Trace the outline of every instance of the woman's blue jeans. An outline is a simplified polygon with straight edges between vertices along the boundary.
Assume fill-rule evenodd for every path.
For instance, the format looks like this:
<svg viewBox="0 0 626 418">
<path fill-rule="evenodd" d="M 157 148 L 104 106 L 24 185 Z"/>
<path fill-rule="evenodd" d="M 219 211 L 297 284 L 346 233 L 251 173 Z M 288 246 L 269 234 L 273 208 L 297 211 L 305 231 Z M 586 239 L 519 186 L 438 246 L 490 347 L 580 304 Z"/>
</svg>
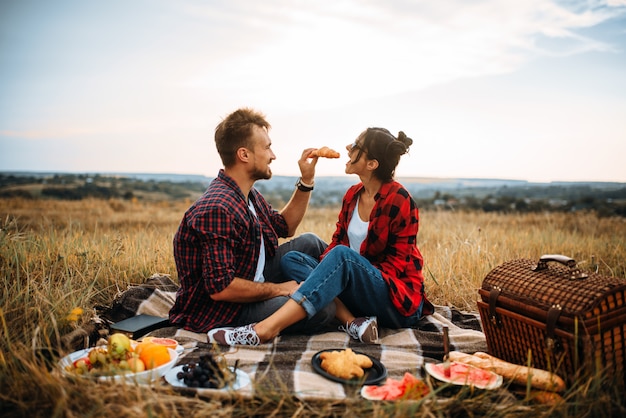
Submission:
<svg viewBox="0 0 626 418">
<path fill-rule="evenodd" d="M 281 267 L 285 276 L 298 282 L 303 282 L 296 292 L 290 297 L 304 308 L 308 317 L 312 317 L 319 311 L 331 303 L 337 296 L 355 317 L 376 316 L 379 326 L 396 329 L 415 326 L 421 316 L 422 305 L 416 313 L 408 317 L 401 315 L 397 310 L 390 299 L 388 286 L 382 277 L 381 272 L 366 259 L 355 251 L 346 246 L 340 245 L 329 251 L 321 262 L 311 256 L 295 251 L 288 252 L 281 260 Z"/>
</svg>

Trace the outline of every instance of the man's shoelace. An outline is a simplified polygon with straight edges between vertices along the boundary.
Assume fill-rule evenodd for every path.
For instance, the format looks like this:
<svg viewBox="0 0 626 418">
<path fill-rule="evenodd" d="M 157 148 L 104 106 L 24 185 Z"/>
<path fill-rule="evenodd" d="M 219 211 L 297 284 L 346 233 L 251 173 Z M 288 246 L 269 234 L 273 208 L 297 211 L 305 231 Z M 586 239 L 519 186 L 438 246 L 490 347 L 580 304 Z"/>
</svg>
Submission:
<svg viewBox="0 0 626 418">
<path fill-rule="evenodd" d="M 260 345 L 260 340 L 258 336 L 254 330 L 252 325 L 246 325 L 248 326 L 240 327 L 236 328 L 231 331 L 227 331 L 228 338 L 231 344 L 250 345 Z"/>
</svg>

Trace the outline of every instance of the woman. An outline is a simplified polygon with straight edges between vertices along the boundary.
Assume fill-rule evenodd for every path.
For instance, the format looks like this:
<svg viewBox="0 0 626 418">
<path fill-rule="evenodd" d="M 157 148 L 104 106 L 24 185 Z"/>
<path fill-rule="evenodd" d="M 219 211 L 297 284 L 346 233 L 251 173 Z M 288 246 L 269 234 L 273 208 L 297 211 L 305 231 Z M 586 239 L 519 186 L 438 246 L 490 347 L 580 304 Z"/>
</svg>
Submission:
<svg viewBox="0 0 626 418">
<path fill-rule="evenodd" d="M 272 315 L 257 323 L 234 328 L 217 328 L 208 332 L 208 341 L 226 345 L 256 345 L 269 341 L 291 324 L 311 316 L 331 303 L 335 303 L 337 319 L 343 324 L 341 328 L 353 338 L 366 343 L 376 343 L 378 339 L 378 324 L 390 328 L 401 328 L 415 326 L 422 315 L 432 313 L 433 307 L 425 297 L 422 270 L 423 260 L 416 243 L 419 219 L 418 210 L 408 191 L 393 178 L 401 155 L 407 153 L 412 141 L 401 131 L 396 139 L 388 130 L 381 128 L 369 128 L 360 134 L 354 143 L 346 147 L 350 159 L 344 172 L 358 175 L 361 182 L 351 187 L 345 194 L 336 229 L 331 242 L 319 260 L 298 252 L 288 252 L 280 262 L 285 275 L 301 283 L 290 296 L 290 300 Z"/>
</svg>

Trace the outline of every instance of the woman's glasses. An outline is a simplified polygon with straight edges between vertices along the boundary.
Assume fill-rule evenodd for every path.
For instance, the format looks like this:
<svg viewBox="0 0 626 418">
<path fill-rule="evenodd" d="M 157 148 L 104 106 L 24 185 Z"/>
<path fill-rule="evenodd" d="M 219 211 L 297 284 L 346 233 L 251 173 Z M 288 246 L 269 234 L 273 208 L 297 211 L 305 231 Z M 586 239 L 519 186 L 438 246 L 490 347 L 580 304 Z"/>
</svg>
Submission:
<svg viewBox="0 0 626 418">
<path fill-rule="evenodd" d="M 354 142 L 354 143 L 350 145 L 349 153 L 355 150 L 362 150 L 361 146 L 359 145 L 357 141 Z"/>
</svg>

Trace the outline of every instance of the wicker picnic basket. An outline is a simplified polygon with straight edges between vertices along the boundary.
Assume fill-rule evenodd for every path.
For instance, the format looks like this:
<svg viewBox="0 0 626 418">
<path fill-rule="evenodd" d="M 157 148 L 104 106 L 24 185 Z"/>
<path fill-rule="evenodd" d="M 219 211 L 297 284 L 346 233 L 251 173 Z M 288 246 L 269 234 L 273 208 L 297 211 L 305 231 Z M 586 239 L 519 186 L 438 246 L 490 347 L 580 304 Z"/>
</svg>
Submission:
<svg viewBox="0 0 626 418">
<path fill-rule="evenodd" d="M 529 363 L 535 367 L 555 372 L 571 384 L 579 377 L 600 373 L 610 379 L 610 383 L 626 387 L 624 368 L 626 361 L 626 280 L 582 271 L 578 267 L 575 260 L 562 255 L 544 255 L 538 260 L 519 259 L 507 262 L 497 267 L 487 274 L 479 291 L 478 307 L 490 354 L 510 362 L 525 365 Z"/>
</svg>

